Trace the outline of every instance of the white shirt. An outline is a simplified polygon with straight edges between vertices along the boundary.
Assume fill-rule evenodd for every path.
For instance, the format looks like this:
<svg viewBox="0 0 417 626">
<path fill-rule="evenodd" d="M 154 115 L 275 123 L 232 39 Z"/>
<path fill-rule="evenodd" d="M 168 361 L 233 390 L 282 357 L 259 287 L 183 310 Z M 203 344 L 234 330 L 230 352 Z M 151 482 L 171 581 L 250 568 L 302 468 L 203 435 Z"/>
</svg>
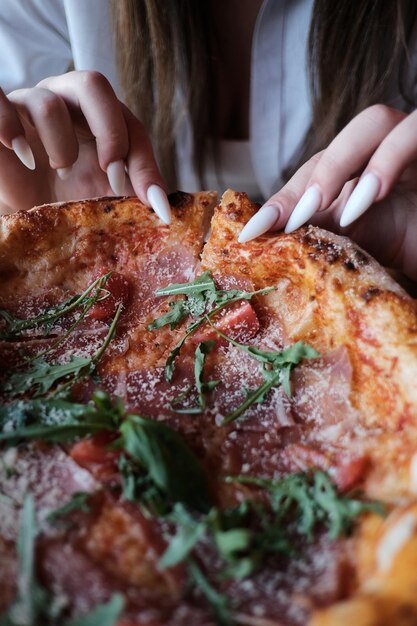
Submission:
<svg viewBox="0 0 417 626">
<path fill-rule="evenodd" d="M 254 175 L 251 185 L 255 184 L 263 197 L 267 198 L 282 185 L 281 173 L 303 140 L 311 119 L 311 105 L 308 82 L 307 60 L 307 40 L 313 0 L 264 0 L 256 22 L 252 46 L 250 103 L 250 135 L 249 152 Z M 98 70 L 107 77 L 118 95 L 122 98 L 116 67 L 114 38 L 111 21 L 109 0 L 0 0 L 0 85 L 6 93 L 21 87 L 32 86 L 44 77 L 65 72 L 71 65 L 80 70 Z M 177 152 L 180 188 L 190 191 L 198 190 L 199 184 L 191 165 L 192 135 L 190 120 L 186 113 L 178 133 Z M 222 178 L 228 173 L 223 171 Z"/>
</svg>

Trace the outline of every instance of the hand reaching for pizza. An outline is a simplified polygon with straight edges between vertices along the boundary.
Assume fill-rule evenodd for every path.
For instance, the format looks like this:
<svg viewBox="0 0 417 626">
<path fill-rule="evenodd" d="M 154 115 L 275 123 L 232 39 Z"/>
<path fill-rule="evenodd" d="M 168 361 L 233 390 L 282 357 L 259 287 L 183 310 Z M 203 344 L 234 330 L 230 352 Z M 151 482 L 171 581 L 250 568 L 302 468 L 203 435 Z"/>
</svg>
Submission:
<svg viewBox="0 0 417 626">
<path fill-rule="evenodd" d="M 272 196 L 242 230 L 240 241 L 247 241 L 267 231 L 285 228 L 286 232 L 291 232 L 308 221 L 332 231 L 348 235 L 384 264 L 399 268 L 412 279 L 417 279 L 417 247 L 414 242 L 417 229 L 417 111 L 408 115 L 382 105 L 375 105 L 360 113 L 341 131 L 326 149 L 313 157 L 299 169 L 289 182 L 277 193 Z"/>
<path fill-rule="evenodd" d="M 46 79 L 33 88 L 14 91 L 7 96 L 0 90 L 0 169 L 1 173 L 0 208 L 1 212 L 10 212 L 57 200 L 65 200 L 107 195 L 135 194 L 146 204 L 151 205 L 164 222 L 170 223 L 170 210 L 164 189 L 164 183 L 155 161 L 151 145 L 143 126 L 119 100 L 105 77 L 98 72 L 73 72 Z M 129 174 L 130 182 L 125 177 L 125 167 Z"/>
</svg>

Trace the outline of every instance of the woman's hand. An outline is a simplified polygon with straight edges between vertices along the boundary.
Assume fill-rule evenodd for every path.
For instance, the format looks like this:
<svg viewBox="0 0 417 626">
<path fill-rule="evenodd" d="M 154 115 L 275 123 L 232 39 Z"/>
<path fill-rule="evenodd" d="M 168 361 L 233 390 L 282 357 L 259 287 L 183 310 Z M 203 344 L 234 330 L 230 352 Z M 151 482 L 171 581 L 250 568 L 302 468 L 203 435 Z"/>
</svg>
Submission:
<svg viewBox="0 0 417 626">
<path fill-rule="evenodd" d="M 59 200 L 70 200 L 105 195 L 135 194 L 145 203 L 151 205 L 164 222 L 170 223 L 170 211 L 161 175 L 156 164 L 151 145 L 143 126 L 117 98 L 107 79 L 97 72 L 75 71 L 59 76 L 45 79 L 34 88 L 17 90 L 6 96 L 0 90 L 0 210 L 5 213 Z M 125 168 L 128 172 L 130 180 L 125 180 Z"/>
<path fill-rule="evenodd" d="M 375 105 L 363 111 L 349 123 L 324 151 L 316 155 L 300 168 L 289 182 L 277 193 L 273 195 L 243 229 L 239 241 L 247 241 L 267 231 L 285 228 L 285 232 L 291 232 L 308 221 L 352 238 L 384 264 L 400 269 L 412 279 L 417 280 L 417 246 L 415 242 L 417 230 L 417 111 L 407 115 L 383 105 Z"/>
</svg>

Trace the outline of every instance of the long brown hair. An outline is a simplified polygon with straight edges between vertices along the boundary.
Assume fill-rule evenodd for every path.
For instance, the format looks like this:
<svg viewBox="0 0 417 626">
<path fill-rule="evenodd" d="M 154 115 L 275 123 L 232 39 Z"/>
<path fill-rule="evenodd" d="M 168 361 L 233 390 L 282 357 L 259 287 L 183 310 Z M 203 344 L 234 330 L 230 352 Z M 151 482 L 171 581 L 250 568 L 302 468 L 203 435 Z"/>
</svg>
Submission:
<svg viewBox="0 0 417 626">
<path fill-rule="evenodd" d="M 127 104 L 143 122 L 151 136 L 162 171 L 171 189 L 176 187 L 175 153 L 175 138 L 182 111 L 178 105 L 176 86 L 180 83 L 185 99 L 185 106 L 189 109 L 194 133 L 194 162 L 200 177 L 203 170 L 205 154 L 205 139 L 209 134 L 211 113 L 214 109 L 216 95 L 211 71 L 214 40 L 210 28 L 210 0 L 113 0 L 113 13 L 115 22 L 119 73 Z M 383 100 L 391 75 L 396 71 L 400 91 L 406 100 L 411 101 L 404 88 L 406 74 L 409 69 L 408 43 L 417 15 L 417 0 L 315 0 L 309 36 L 309 57 L 311 86 L 313 98 L 313 117 L 311 127 L 302 150 L 287 168 L 287 175 L 312 154 L 326 146 L 354 115 L 368 106 Z"/>
</svg>

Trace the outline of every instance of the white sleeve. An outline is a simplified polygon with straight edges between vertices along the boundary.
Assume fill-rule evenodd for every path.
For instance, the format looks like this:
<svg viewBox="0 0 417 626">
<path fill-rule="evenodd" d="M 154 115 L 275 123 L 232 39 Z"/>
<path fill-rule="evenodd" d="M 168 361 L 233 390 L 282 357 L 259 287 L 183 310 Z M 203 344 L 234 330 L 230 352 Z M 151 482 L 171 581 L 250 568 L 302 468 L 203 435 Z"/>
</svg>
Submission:
<svg viewBox="0 0 417 626">
<path fill-rule="evenodd" d="M 66 72 L 72 61 L 72 53 L 69 38 L 63 0 L 0 0 L 0 87 L 7 93 L 18 88 L 32 86 L 45 77 Z"/>
</svg>

